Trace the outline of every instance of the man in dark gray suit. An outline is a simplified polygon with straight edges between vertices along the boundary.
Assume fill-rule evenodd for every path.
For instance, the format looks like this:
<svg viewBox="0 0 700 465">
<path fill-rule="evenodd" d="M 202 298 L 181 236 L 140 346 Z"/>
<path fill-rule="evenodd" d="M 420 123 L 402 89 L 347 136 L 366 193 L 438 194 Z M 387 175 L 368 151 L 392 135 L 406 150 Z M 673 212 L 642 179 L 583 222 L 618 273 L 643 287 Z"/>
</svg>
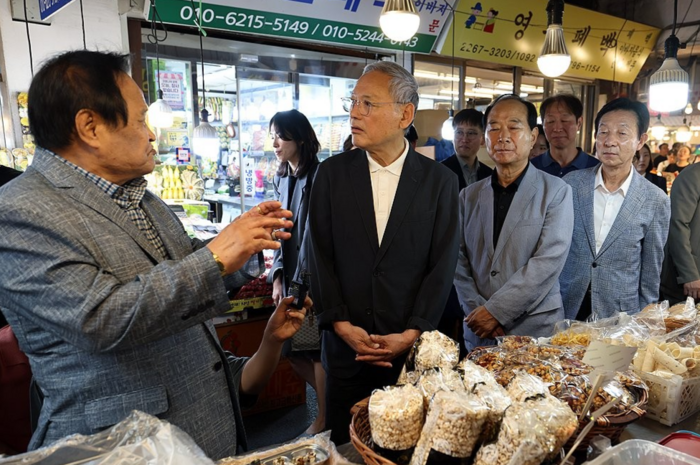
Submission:
<svg viewBox="0 0 700 465">
<path fill-rule="evenodd" d="M 417 83 L 411 74 L 394 62 L 376 62 L 366 67 L 350 98 L 344 100 L 345 109 L 349 111 L 353 145 L 359 148 L 330 158 L 319 165 L 310 198 L 309 225 L 313 253 L 312 268 L 312 288 L 322 334 L 322 361 L 327 373 L 327 424 L 336 443 L 347 442 L 351 408 L 354 403 L 370 395 L 373 390 L 396 382 L 407 351 L 421 332 L 434 329 L 440 319 L 454 274 L 457 255 L 457 178 L 449 169 L 415 152 L 404 138 L 404 133 L 413 120 L 418 101 Z"/>
<path fill-rule="evenodd" d="M 207 245 L 190 239 L 169 207 L 147 190 L 143 176 L 154 169 L 154 135 L 146 123 L 147 107 L 140 87 L 127 75 L 129 56 L 76 50 L 50 59 L 34 78 L 29 91 L 29 117 L 37 144 L 34 161 L 24 174 L 0 189 L 0 303 L 22 349 L 29 358 L 34 377 L 45 399 L 29 449 L 39 448 L 72 433 L 93 434 L 123 420 L 134 408 L 170 421 L 192 436 L 210 458 L 219 458 L 235 454 L 237 444 L 246 446 L 238 396 L 259 393 L 275 369 L 283 342 L 299 328 L 304 312 L 286 312 L 287 300 L 273 314 L 258 352 L 249 360 L 228 356 L 222 351 L 210 319 L 230 309 L 227 293 L 263 271 L 261 249 L 280 248 L 272 228 L 291 228 L 290 212 L 280 209 L 279 202 L 267 202 L 234 221 Z M 278 239 L 289 239 L 289 233 L 274 232 Z"/>
<path fill-rule="evenodd" d="M 495 343 L 494 337 L 507 334 L 538 336 L 550 336 L 555 323 L 564 317 L 558 279 L 569 249 L 573 227 L 573 210 L 571 189 L 564 181 L 534 168 L 528 161 L 529 154 L 537 138 L 536 110 L 533 104 L 515 95 L 507 94 L 499 97 L 487 108 L 484 116 L 487 152 L 497 166 L 491 176 L 464 189 L 460 195 L 460 254 L 454 283 L 465 316 L 464 338 L 467 349 Z"/>
</svg>

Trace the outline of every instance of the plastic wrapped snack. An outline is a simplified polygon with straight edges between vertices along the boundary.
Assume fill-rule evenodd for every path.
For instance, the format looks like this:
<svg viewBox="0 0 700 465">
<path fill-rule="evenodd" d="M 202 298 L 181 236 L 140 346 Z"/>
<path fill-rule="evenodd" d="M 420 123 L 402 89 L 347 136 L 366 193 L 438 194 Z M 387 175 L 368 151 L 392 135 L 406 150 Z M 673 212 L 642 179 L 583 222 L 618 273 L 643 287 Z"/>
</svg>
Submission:
<svg viewBox="0 0 700 465">
<path fill-rule="evenodd" d="M 474 394 L 489 408 L 486 420 L 483 427 L 480 442 L 485 442 L 491 440 L 497 432 L 506 410 L 513 403 L 505 389 L 496 382 L 485 384 L 479 384 L 474 387 Z"/>
<path fill-rule="evenodd" d="M 474 465 L 539 465 L 550 453 L 551 441 L 547 429 L 538 416 L 528 404 L 517 402 L 507 409 L 499 431 L 498 438 L 494 445 L 485 445 L 480 448 L 475 457 Z"/>
<path fill-rule="evenodd" d="M 423 371 L 432 368 L 437 368 L 452 369 L 459 361 L 459 347 L 457 343 L 449 337 L 437 331 L 423 332 L 413 347 L 414 351 L 413 361 L 416 370 Z"/>
<path fill-rule="evenodd" d="M 511 399 L 515 402 L 522 402 L 528 399 L 544 396 L 548 391 L 543 381 L 538 377 L 521 371 L 516 373 L 514 377 L 507 387 L 507 391 Z"/>
<path fill-rule="evenodd" d="M 527 401 L 527 404 L 536 412 L 538 417 L 545 427 L 548 433 L 548 459 L 554 459 L 556 455 L 576 430 L 578 426 L 578 418 L 566 404 L 550 395 L 545 396 Z"/>
<path fill-rule="evenodd" d="M 439 391 L 465 391 L 465 387 L 461 377 L 456 371 L 447 369 L 439 369 L 437 368 L 424 371 L 416 385 L 419 389 L 425 400 L 428 401 Z"/>
<path fill-rule="evenodd" d="M 465 358 L 457 366 L 456 370 L 462 377 L 464 385 L 467 391 L 472 392 L 476 386 L 484 384 L 489 385 L 497 385 L 496 381 L 492 373 L 486 369 Z"/>
<path fill-rule="evenodd" d="M 468 355 L 468 359 L 474 363 L 492 372 L 496 372 L 504 368 L 505 364 L 504 360 L 507 355 L 507 351 L 506 351 L 500 347 L 490 347 L 488 348 L 484 348 L 476 349 Z"/>
<path fill-rule="evenodd" d="M 514 335 L 507 335 L 509 336 L 496 337 L 498 345 L 507 350 L 511 350 L 518 349 L 524 346 L 528 346 L 536 344 L 536 339 L 532 337 L 528 336 Z"/>
<path fill-rule="evenodd" d="M 488 413 L 488 407 L 476 396 L 463 392 L 451 392 L 441 391 L 434 396 L 430 408 L 437 408 L 439 413 L 432 436 L 431 449 L 453 457 L 463 458 L 471 456 L 475 445 L 481 434 L 482 428 Z"/>
<path fill-rule="evenodd" d="M 371 395 L 368 407 L 369 418 L 373 442 L 381 447 L 392 450 L 404 450 L 415 446 L 420 436 L 424 415 L 423 398 L 419 390 L 411 384 L 398 387 L 389 387 L 382 390 L 375 390 Z"/>
</svg>

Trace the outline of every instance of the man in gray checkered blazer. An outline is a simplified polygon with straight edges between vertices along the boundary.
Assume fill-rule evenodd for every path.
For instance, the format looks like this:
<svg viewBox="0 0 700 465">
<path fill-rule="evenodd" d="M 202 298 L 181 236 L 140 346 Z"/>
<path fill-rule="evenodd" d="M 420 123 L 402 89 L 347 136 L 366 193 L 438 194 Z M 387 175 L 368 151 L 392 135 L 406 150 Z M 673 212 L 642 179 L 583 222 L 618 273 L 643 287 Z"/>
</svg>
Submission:
<svg viewBox="0 0 700 465">
<path fill-rule="evenodd" d="M 650 115 L 643 104 L 623 98 L 608 102 L 596 116 L 596 153 L 601 162 L 599 166 L 573 172 L 562 178 L 572 186 L 575 214 L 574 232 L 570 251 L 559 280 L 566 318 L 583 320 L 591 316 L 602 318 L 611 316 L 619 312 L 635 313 L 648 304 L 658 300 L 661 268 L 664 256 L 664 245 L 668 235 L 670 212 L 669 199 L 662 191 L 638 174 L 631 164 L 634 155 L 646 142 Z"/>
<path fill-rule="evenodd" d="M 267 202 L 236 220 L 208 244 L 190 240 L 169 207 L 145 189 L 144 175 L 153 170 L 155 152 L 151 143 L 155 138 L 145 121 L 147 109 L 140 87 L 127 75 L 128 56 L 77 50 L 52 58 L 36 75 L 29 91 L 29 117 L 38 147 L 32 164 L 22 176 L 0 189 L 0 305 L 29 361 L 44 400 L 30 449 L 47 445 L 71 433 L 92 434 L 115 424 L 137 409 L 169 421 L 190 434 L 209 456 L 216 459 L 236 453 L 236 444 L 245 445 L 238 396 L 253 396 L 260 391 L 276 367 L 283 342 L 298 330 L 305 311 L 286 312 L 290 300 L 284 301 L 270 319 L 259 351 L 248 361 L 223 353 L 210 319 L 230 308 L 227 293 L 262 272 L 261 249 L 280 247 L 274 238 L 290 238 L 272 228 L 291 228 L 290 212 L 280 209 L 279 202 Z"/>
</svg>

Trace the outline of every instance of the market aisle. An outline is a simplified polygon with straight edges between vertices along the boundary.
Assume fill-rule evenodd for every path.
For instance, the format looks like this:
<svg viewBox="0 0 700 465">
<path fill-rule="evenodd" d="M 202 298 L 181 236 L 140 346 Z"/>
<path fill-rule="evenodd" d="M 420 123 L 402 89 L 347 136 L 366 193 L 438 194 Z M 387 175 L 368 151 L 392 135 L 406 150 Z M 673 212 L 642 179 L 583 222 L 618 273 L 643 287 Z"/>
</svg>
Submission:
<svg viewBox="0 0 700 465">
<path fill-rule="evenodd" d="M 271 445 L 283 443 L 295 438 L 304 432 L 309 425 L 315 420 L 317 413 L 317 407 L 315 391 L 307 384 L 306 399 L 306 404 L 282 409 L 278 409 L 250 416 L 244 418 L 250 451 Z"/>
</svg>

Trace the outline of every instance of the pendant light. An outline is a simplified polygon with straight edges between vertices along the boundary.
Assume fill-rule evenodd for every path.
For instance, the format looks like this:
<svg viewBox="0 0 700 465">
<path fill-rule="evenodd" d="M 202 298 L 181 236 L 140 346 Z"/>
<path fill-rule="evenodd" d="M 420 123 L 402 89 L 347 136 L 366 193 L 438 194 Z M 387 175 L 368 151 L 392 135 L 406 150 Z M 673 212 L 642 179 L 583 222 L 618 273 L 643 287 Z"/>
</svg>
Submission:
<svg viewBox="0 0 700 465">
<path fill-rule="evenodd" d="M 657 140 L 662 140 L 662 139 L 666 133 L 666 128 L 661 121 L 661 116 L 659 113 L 657 116 L 657 120 L 651 128 L 651 133 L 653 138 Z"/>
<path fill-rule="evenodd" d="M 206 109 L 206 96 L 204 74 L 204 65 L 203 42 L 202 35 L 201 20 L 198 25 L 199 29 L 200 50 L 201 72 L 202 104 L 200 123 L 193 131 L 192 144 L 193 153 L 209 159 L 217 159 L 219 152 L 219 139 L 218 134 L 215 128 L 211 126 L 208 120 L 209 113 Z"/>
<path fill-rule="evenodd" d="M 163 92 L 161 88 L 160 77 L 160 71 L 159 50 L 158 45 L 161 40 L 158 36 L 156 25 L 160 19 L 156 7 L 156 0 L 152 0 L 152 13 L 151 34 L 147 37 L 150 42 L 155 43 L 156 51 L 156 62 L 157 64 L 156 79 L 158 89 L 157 92 L 157 100 L 150 105 L 148 109 L 148 119 L 151 126 L 160 129 L 168 128 L 172 127 L 174 118 L 172 109 L 168 103 L 163 99 Z M 162 25 L 165 32 L 164 41 L 167 37 L 167 31 Z"/>
<path fill-rule="evenodd" d="M 384 34 L 392 40 L 397 41 L 406 41 L 413 37 L 416 33 L 420 24 L 420 17 L 416 11 L 413 0 L 385 0 L 379 19 L 381 29 Z"/>
<path fill-rule="evenodd" d="M 678 128 L 675 135 L 676 137 L 676 141 L 681 143 L 685 143 L 689 142 L 692 137 L 692 134 L 686 120 L 684 117 L 682 126 Z"/>
<path fill-rule="evenodd" d="M 651 109 L 662 112 L 667 112 L 679 110 L 685 107 L 688 103 L 689 77 L 688 73 L 682 69 L 677 59 L 677 52 L 680 45 L 679 39 L 675 35 L 676 30 L 677 6 L 678 1 L 674 0 L 674 10 L 673 27 L 671 35 L 665 40 L 665 59 L 660 68 L 650 77 L 649 102 Z"/>
<path fill-rule="evenodd" d="M 568 52 L 565 42 L 563 28 L 564 0 L 549 0 L 546 8 L 548 20 L 546 33 L 544 43 L 537 61 L 539 70 L 547 77 L 556 77 L 561 75 L 568 69 L 571 62 L 571 57 Z"/>
<path fill-rule="evenodd" d="M 454 129 L 453 125 L 454 119 L 454 71 L 455 49 L 454 51 L 455 44 L 456 14 L 454 9 L 450 6 L 452 14 L 452 39 L 451 72 L 451 83 L 450 104 L 450 108 L 447 119 L 443 123 L 441 130 L 441 135 L 442 139 L 452 141 L 454 140 Z"/>
<path fill-rule="evenodd" d="M 693 111 L 692 105 L 689 101 L 684 110 L 684 112 L 686 115 L 690 115 Z"/>
</svg>

